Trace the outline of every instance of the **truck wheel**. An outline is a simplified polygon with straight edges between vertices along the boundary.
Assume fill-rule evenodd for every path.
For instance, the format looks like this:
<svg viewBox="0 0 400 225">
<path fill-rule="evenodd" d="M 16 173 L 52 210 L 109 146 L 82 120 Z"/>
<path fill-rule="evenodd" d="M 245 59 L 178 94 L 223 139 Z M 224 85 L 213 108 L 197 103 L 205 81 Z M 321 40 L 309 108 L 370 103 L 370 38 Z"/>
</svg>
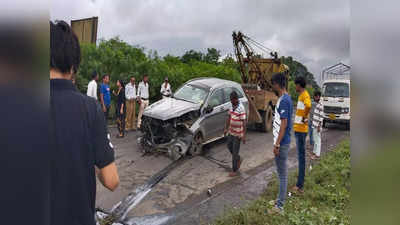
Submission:
<svg viewBox="0 0 400 225">
<path fill-rule="evenodd" d="M 202 153 L 203 147 L 203 138 L 200 132 L 196 134 L 190 147 L 188 153 L 193 156 L 200 155 Z"/>
<path fill-rule="evenodd" d="M 273 124 L 273 120 L 272 122 L 273 116 L 273 111 L 270 105 L 267 110 L 268 111 L 259 111 L 260 115 L 262 118 L 262 123 L 257 123 L 256 126 L 257 129 L 262 132 L 269 132 L 272 130 Z"/>
<path fill-rule="evenodd" d="M 268 106 L 268 108 L 264 116 L 263 121 L 264 128 L 264 132 L 268 132 L 272 131 L 273 125 L 273 114 L 272 107 L 270 106 Z"/>
</svg>

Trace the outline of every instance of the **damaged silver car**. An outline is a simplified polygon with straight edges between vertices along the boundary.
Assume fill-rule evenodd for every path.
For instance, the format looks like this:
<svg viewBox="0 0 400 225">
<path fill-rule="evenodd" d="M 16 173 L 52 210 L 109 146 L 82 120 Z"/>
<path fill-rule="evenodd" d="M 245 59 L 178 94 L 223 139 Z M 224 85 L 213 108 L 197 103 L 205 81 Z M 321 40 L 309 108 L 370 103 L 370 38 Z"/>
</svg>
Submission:
<svg viewBox="0 0 400 225">
<path fill-rule="evenodd" d="M 203 145 L 224 137 L 224 125 L 228 117 L 228 111 L 231 107 L 230 98 L 230 93 L 235 90 L 238 94 L 241 102 L 244 106 L 248 114 L 249 104 L 241 85 L 235 82 L 216 78 L 198 78 L 188 81 L 183 85 L 169 98 L 165 98 L 154 103 L 144 110 L 142 121 L 141 130 L 142 134 L 138 139 L 138 143 L 144 152 L 161 151 L 166 152 L 172 159 L 176 160 L 188 153 L 192 155 L 197 155 L 201 153 Z"/>
</svg>

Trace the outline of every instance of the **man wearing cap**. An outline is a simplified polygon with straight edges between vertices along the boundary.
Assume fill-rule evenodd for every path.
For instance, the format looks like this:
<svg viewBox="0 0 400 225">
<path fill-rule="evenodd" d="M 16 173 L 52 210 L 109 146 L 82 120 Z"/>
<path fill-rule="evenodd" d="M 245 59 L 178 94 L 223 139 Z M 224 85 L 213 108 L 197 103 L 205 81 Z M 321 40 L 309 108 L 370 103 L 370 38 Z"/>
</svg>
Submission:
<svg viewBox="0 0 400 225">
<path fill-rule="evenodd" d="M 168 81 L 168 77 L 165 77 L 164 82 L 161 86 L 161 88 L 160 92 L 162 96 L 162 98 L 170 97 L 172 94 L 171 87 Z"/>
</svg>

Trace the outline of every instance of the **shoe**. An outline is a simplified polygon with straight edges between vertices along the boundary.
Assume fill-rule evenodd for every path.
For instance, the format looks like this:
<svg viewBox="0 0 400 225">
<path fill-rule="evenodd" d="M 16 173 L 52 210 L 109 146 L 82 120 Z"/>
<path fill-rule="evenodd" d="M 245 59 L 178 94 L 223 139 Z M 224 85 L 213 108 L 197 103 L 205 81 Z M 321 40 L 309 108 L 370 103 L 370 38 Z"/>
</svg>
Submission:
<svg viewBox="0 0 400 225">
<path fill-rule="evenodd" d="M 291 189 L 293 193 L 302 194 L 304 193 L 304 190 L 300 188 L 299 188 L 296 186 L 292 187 Z"/>
<path fill-rule="evenodd" d="M 282 215 L 283 213 L 283 209 L 282 209 L 275 205 L 273 208 L 267 210 L 267 213 L 271 215 L 275 215 L 278 214 Z"/>
<path fill-rule="evenodd" d="M 238 175 L 238 173 L 236 172 L 230 172 L 228 176 L 231 177 L 239 176 Z"/>
<path fill-rule="evenodd" d="M 320 158 L 321 157 L 314 154 L 311 156 L 312 161 L 313 160 L 319 160 Z"/>
</svg>

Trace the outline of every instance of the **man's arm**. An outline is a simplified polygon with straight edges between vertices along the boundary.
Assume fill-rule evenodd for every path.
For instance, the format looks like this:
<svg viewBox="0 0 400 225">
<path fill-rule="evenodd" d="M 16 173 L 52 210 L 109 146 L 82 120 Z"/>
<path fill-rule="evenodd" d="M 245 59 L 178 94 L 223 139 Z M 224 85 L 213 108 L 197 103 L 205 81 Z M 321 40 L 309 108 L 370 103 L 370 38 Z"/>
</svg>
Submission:
<svg viewBox="0 0 400 225">
<path fill-rule="evenodd" d="M 101 183 L 109 190 L 114 191 L 118 187 L 119 183 L 119 178 L 117 170 L 115 163 L 114 151 L 113 146 L 110 141 L 110 135 L 108 134 L 105 119 L 101 110 L 100 105 L 96 102 L 96 116 L 92 126 L 92 133 L 91 140 L 93 144 L 93 148 L 95 159 L 95 167 L 97 175 Z"/>
<path fill-rule="evenodd" d="M 244 145 L 246 143 L 246 139 L 247 127 L 247 122 L 245 118 L 243 121 L 243 139 L 242 137 L 243 141 Z"/>
<path fill-rule="evenodd" d="M 104 111 L 105 113 L 106 109 L 104 102 L 104 95 L 101 91 L 100 96 L 100 98 L 103 111 Z"/>
<path fill-rule="evenodd" d="M 309 96 L 305 98 L 304 101 L 305 108 L 304 111 L 307 118 L 311 109 L 311 100 Z"/>
<path fill-rule="evenodd" d="M 285 119 L 281 119 L 281 124 L 278 136 L 276 143 L 278 144 L 279 142 L 280 144 L 285 134 L 287 126 L 288 120 L 289 119 L 283 118 Z"/>
<path fill-rule="evenodd" d="M 228 131 L 230 125 L 231 115 L 229 114 L 228 118 L 225 124 L 224 130 L 224 134 L 225 136 Z"/>
<path fill-rule="evenodd" d="M 97 169 L 96 167 L 97 175 L 97 176 L 102 185 L 111 191 L 113 191 L 118 187 L 120 182 L 119 177 L 117 170 L 117 168 L 115 162 L 113 162 L 108 165 L 102 168 L 103 169 Z"/>
</svg>

